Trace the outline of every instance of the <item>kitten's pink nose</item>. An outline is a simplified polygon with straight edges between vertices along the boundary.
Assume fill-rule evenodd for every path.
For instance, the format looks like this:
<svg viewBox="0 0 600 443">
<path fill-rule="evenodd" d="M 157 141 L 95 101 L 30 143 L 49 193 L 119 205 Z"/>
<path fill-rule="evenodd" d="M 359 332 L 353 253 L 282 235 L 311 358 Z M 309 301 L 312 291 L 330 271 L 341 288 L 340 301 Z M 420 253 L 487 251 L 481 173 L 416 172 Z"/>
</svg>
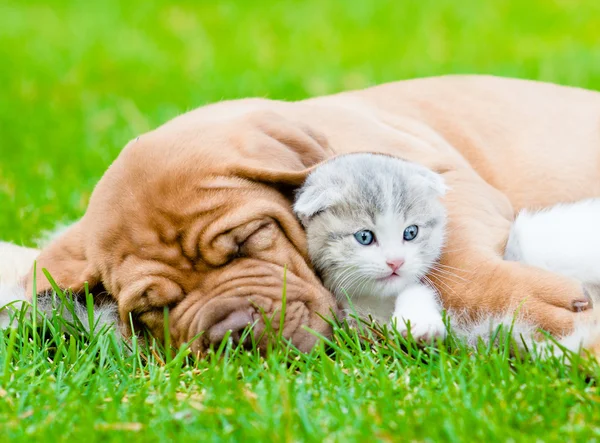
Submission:
<svg viewBox="0 0 600 443">
<path fill-rule="evenodd" d="M 404 262 L 404 260 L 402 259 L 393 259 L 395 260 L 390 260 L 386 261 L 386 264 L 391 268 L 393 272 L 397 271 L 399 268 L 403 266 Z"/>
</svg>

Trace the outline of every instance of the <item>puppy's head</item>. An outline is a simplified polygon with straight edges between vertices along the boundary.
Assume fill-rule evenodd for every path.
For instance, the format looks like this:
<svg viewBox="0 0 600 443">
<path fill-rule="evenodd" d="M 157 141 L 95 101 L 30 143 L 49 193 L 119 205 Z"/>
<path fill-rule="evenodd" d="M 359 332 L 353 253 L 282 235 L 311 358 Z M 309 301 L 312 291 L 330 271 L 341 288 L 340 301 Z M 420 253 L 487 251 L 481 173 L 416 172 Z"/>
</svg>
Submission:
<svg viewBox="0 0 600 443">
<path fill-rule="evenodd" d="M 286 268 L 286 304 L 282 335 L 303 350 L 310 350 L 316 339 L 305 327 L 327 334 L 329 328 L 319 315 L 327 315 L 334 306 L 333 298 L 314 275 L 308 262 L 304 232 L 291 211 L 291 198 L 294 187 L 302 183 L 310 167 L 331 155 L 326 141 L 311 131 L 272 113 L 253 112 L 231 118 L 214 119 L 207 124 L 204 111 L 183 116 L 131 142 L 98 183 L 83 219 L 41 252 L 37 268 L 46 268 L 60 286 L 81 292 L 86 280 L 91 288 L 102 286 L 118 302 L 121 319 L 128 323 L 130 313 L 134 321 L 147 327 L 158 339 L 163 337 L 163 307 L 169 307 L 172 340 L 181 344 L 201 334 L 195 345 L 198 350 L 221 340 L 230 329 L 235 339 L 248 324 L 255 324 L 255 336 L 259 339 L 267 317 L 275 330 L 279 329 L 284 277 Z M 51 285 L 39 271 L 36 283 L 37 293 L 49 290 Z M 30 275 L 29 294 L 34 282 Z"/>
</svg>

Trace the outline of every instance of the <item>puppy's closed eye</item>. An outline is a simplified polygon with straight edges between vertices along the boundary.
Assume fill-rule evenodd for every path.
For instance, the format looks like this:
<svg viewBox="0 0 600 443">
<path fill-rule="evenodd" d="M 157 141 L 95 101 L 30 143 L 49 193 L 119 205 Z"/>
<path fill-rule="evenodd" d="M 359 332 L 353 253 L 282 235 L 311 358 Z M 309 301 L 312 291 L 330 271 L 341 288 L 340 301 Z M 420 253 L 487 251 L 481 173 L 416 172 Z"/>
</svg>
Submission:
<svg viewBox="0 0 600 443">
<path fill-rule="evenodd" d="M 149 275 L 135 280 L 132 284 L 127 285 L 121 292 L 119 298 L 119 306 L 121 312 L 132 313 L 137 316 L 143 315 L 148 312 L 157 311 L 162 312 L 164 306 L 173 306 L 180 302 L 185 296 L 183 288 L 177 283 L 169 278 L 153 275 Z"/>
<path fill-rule="evenodd" d="M 203 248 L 203 256 L 207 263 L 214 266 L 222 266 L 237 258 L 251 256 L 253 252 L 264 250 L 272 245 L 276 228 L 272 219 L 264 219 L 262 220 L 255 220 L 225 232 L 219 235 L 210 243 L 208 248 Z"/>
<path fill-rule="evenodd" d="M 250 256 L 254 252 L 262 251 L 269 248 L 273 245 L 276 234 L 277 227 L 275 226 L 273 222 L 267 222 L 261 226 L 248 237 L 240 246 L 240 253 L 244 256 Z"/>
</svg>

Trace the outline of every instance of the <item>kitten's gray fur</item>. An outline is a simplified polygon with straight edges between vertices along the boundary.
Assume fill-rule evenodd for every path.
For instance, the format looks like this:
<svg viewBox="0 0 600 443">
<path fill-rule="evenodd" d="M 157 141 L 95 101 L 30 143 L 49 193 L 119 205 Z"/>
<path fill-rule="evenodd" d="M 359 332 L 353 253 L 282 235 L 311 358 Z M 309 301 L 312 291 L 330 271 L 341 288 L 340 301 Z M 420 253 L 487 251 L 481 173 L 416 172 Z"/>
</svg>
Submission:
<svg viewBox="0 0 600 443">
<path fill-rule="evenodd" d="M 410 321 L 414 337 L 417 326 L 421 336 L 440 335 L 441 319 L 440 309 L 433 289 L 420 283 L 439 257 L 443 246 L 446 221 L 445 209 L 440 200 L 446 189 L 441 176 L 422 166 L 386 155 L 361 153 L 339 156 L 318 166 L 309 176 L 297 194 L 294 210 L 306 229 L 310 259 L 328 289 L 337 296 L 338 300 L 348 309 L 347 295 L 360 316 L 369 315 L 380 321 L 389 321 L 392 317 Z M 362 245 L 353 237 L 356 232 L 365 229 L 373 231 L 378 241 L 368 246 Z M 406 261 L 398 272 L 400 276 L 392 275 L 386 262 L 396 257 Z M 413 241 L 405 241 L 402 237 L 405 228 L 416 224 L 420 230 Z"/>
</svg>

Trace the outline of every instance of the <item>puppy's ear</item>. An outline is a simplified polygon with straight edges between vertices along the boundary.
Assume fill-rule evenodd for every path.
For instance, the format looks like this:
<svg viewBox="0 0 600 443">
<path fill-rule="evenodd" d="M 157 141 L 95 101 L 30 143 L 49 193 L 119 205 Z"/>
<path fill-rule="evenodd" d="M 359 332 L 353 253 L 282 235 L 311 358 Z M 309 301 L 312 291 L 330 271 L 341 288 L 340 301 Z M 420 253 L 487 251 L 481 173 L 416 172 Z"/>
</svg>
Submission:
<svg viewBox="0 0 600 443">
<path fill-rule="evenodd" d="M 342 196 L 338 187 L 328 186 L 320 186 L 317 184 L 311 184 L 309 179 L 303 188 L 298 191 L 293 208 L 294 212 L 305 228 L 308 223 L 315 215 L 340 202 Z"/>
<path fill-rule="evenodd" d="M 268 111 L 255 111 L 245 116 L 241 122 L 237 122 L 237 135 L 233 140 L 242 161 L 233 167 L 235 174 L 254 181 L 275 184 L 298 186 L 302 184 L 310 172 L 312 167 L 332 156 L 334 151 L 329 147 L 326 137 L 304 124 L 292 121 L 276 113 Z"/>
<path fill-rule="evenodd" d="M 98 270 L 94 268 L 88 259 L 85 250 L 85 235 L 81 220 L 73 225 L 41 251 L 36 261 L 36 279 L 34 287 L 33 274 L 33 268 L 29 273 L 27 279 L 27 297 L 31 298 L 34 290 L 39 294 L 52 290 L 52 286 L 42 270 L 46 269 L 61 289 L 71 289 L 75 292 L 82 292 L 86 281 L 91 290 L 100 283 L 100 278 Z"/>
</svg>

